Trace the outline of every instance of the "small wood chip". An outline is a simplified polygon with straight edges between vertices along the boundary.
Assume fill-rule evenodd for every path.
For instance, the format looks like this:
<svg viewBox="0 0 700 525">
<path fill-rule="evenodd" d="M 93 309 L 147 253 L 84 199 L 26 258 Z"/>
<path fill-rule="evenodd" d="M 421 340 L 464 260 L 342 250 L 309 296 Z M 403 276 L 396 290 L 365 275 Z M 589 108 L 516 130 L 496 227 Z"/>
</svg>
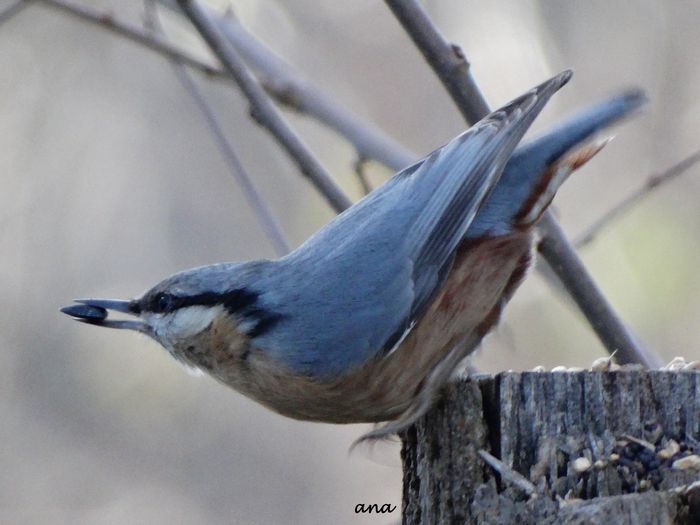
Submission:
<svg viewBox="0 0 700 525">
<path fill-rule="evenodd" d="M 598 372 L 614 371 L 619 369 L 619 365 L 614 361 L 614 357 L 617 352 L 616 350 L 609 356 L 599 358 L 594 360 L 591 366 L 591 371 Z"/>
<path fill-rule="evenodd" d="M 636 443 L 652 451 L 654 453 L 656 449 L 655 446 L 647 441 L 644 440 L 627 434 L 623 434 L 621 437 L 627 441 Z"/>
<path fill-rule="evenodd" d="M 478 453 L 482 460 L 497 472 L 500 474 L 502 480 L 509 483 L 524 492 L 530 497 L 534 497 L 538 494 L 535 485 L 524 476 L 511 468 L 500 460 L 486 451 L 484 450 L 479 450 Z"/>
<path fill-rule="evenodd" d="M 665 447 L 657 452 L 658 457 L 662 459 L 669 459 L 673 457 L 680 452 L 680 446 L 674 439 L 669 439 L 669 440 Z"/>
<path fill-rule="evenodd" d="M 694 455 L 689 455 L 674 461 L 671 468 L 678 470 L 689 470 L 691 469 L 696 470 L 700 470 L 700 456 L 693 454 Z"/>
<path fill-rule="evenodd" d="M 580 457 L 573 461 L 572 467 L 574 471 L 578 473 L 582 473 L 588 471 L 592 467 L 592 463 L 588 458 L 584 457 Z"/>
<path fill-rule="evenodd" d="M 667 364 L 659 369 L 661 370 L 672 371 L 676 371 L 681 370 L 684 366 L 688 364 L 684 358 L 679 356 L 676 356 Z"/>
<path fill-rule="evenodd" d="M 682 367 L 682 371 L 693 371 L 700 370 L 700 363 L 699 359 L 694 361 L 689 362 L 684 366 Z"/>
</svg>

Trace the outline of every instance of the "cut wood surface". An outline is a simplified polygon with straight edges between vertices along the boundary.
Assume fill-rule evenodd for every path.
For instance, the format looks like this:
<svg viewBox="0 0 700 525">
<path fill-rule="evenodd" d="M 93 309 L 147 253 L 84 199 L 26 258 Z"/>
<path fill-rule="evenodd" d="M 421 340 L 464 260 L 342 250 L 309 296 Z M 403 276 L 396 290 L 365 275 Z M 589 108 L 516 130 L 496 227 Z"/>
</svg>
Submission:
<svg viewBox="0 0 700 525">
<path fill-rule="evenodd" d="M 613 372 L 540 372 L 508 373 L 461 380 L 449 385 L 441 401 L 421 420 L 403 434 L 404 497 L 403 523 L 633 524 L 700 523 L 700 371 L 658 371 L 624 370 Z"/>
</svg>

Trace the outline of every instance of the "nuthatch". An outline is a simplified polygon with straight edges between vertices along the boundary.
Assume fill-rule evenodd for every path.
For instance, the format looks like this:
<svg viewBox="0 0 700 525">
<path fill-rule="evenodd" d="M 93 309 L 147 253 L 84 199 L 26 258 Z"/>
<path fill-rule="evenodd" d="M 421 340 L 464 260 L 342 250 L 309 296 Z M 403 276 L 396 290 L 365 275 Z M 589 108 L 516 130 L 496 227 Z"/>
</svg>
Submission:
<svg viewBox="0 0 700 525">
<path fill-rule="evenodd" d="M 532 259 L 533 228 L 565 178 L 602 148 L 601 143 L 587 145 L 593 134 L 642 105 L 645 96 L 639 91 L 626 92 L 587 109 L 551 132 L 513 151 L 530 125 L 553 94 L 572 77 L 567 70 L 497 110 L 441 148 L 402 171 L 339 216 L 289 254 L 279 259 L 209 265 L 175 274 L 134 300 L 85 299 L 61 310 L 80 321 L 106 327 L 132 329 L 150 335 L 182 363 L 206 371 L 225 384 L 281 414 L 298 419 L 334 423 L 389 422 L 367 436 L 376 437 L 401 430 L 425 412 L 460 363 L 498 321 L 503 308 L 521 282 Z M 128 314 L 137 319 L 110 319 L 107 310 Z"/>
</svg>

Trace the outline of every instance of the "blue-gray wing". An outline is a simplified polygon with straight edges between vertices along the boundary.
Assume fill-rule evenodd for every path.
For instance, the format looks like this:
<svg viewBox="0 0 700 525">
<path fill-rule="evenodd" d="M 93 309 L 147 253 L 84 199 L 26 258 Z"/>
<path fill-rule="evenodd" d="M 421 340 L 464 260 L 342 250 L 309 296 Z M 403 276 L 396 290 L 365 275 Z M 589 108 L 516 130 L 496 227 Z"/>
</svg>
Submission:
<svg viewBox="0 0 700 525">
<path fill-rule="evenodd" d="M 273 331 L 261 335 L 255 343 L 300 373 L 321 377 L 333 377 L 359 365 L 381 353 L 389 351 L 420 317 L 448 273 L 456 249 L 484 199 L 497 181 L 511 153 L 551 95 L 567 82 L 572 73 L 566 71 L 539 86 L 490 115 L 421 162 L 407 168 L 335 219 L 288 256 L 272 264 L 264 278 L 265 304 L 281 316 Z"/>
<path fill-rule="evenodd" d="M 539 191 L 548 184 L 543 179 L 547 177 L 548 169 L 575 150 L 591 140 L 594 135 L 636 112 L 646 101 L 646 95 L 636 88 L 601 101 L 578 112 L 544 134 L 524 144 L 520 144 L 509 159 L 501 177 L 483 204 L 470 226 L 466 236 L 473 239 L 487 234 L 500 235 L 510 231 L 517 216 L 530 200 L 533 192 Z"/>
</svg>

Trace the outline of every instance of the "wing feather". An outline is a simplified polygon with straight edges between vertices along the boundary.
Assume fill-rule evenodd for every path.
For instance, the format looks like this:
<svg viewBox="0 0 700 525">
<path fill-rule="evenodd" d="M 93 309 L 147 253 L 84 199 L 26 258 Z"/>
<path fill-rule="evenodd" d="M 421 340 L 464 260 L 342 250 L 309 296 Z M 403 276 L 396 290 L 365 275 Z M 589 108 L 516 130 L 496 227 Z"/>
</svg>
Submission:
<svg viewBox="0 0 700 525">
<path fill-rule="evenodd" d="M 464 236 L 484 200 L 495 185 L 513 151 L 532 122 L 552 95 L 569 80 L 571 73 L 566 71 L 531 90 L 501 109 L 493 113 L 434 153 L 412 175 L 418 186 L 423 183 L 431 189 L 413 188 L 414 191 L 433 191 L 432 196 L 427 206 L 421 211 L 411 230 L 411 248 L 410 256 L 413 263 L 413 278 L 415 289 L 415 297 L 410 316 L 402 325 L 412 325 L 414 319 L 420 316 L 429 300 L 439 288 L 442 280 L 449 272 L 444 269 L 451 264 L 454 252 Z"/>
<path fill-rule="evenodd" d="M 255 343 L 297 371 L 316 377 L 334 377 L 391 350 L 417 321 L 448 275 L 455 251 L 484 200 L 496 183 L 514 148 L 551 95 L 567 82 L 572 73 L 564 72 L 508 104 L 420 162 L 407 168 L 340 215 L 289 255 L 273 263 L 260 279 L 264 281 L 263 305 L 282 317 L 275 329 L 257 338 Z"/>
</svg>

